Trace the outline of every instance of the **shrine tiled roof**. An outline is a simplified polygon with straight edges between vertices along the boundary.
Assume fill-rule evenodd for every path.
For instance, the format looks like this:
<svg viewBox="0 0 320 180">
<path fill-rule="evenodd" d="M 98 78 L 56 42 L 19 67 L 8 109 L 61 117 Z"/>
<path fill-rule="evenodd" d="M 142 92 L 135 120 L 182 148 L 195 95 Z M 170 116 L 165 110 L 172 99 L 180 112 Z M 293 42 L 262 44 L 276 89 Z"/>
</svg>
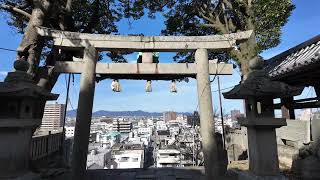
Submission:
<svg viewBox="0 0 320 180">
<path fill-rule="evenodd" d="M 265 67 L 269 75 L 272 79 L 279 79 L 284 76 L 293 75 L 291 74 L 299 73 L 306 69 L 310 69 L 310 67 L 316 64 L 320 64 L 320 35 L 317 36 L 286 51 L 265 61 L 266 66 Z"/>
</svg>

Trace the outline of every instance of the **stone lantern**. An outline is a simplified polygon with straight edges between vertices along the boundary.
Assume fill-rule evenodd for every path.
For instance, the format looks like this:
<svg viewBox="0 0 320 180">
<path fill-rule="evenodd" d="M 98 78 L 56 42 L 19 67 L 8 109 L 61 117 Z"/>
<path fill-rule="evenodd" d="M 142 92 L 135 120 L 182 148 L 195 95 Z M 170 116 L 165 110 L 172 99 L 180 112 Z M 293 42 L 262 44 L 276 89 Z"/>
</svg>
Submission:
<svg viewBox="0 0 320 180">
<path fill-rule="evenodd" d="M 283 118 L 275 118 L 274 116 L 273 99 L 296 96 L 302 93 L 303 88 L 290 86 L 284 83 L 275 81 L 271 81 L 267 74 L 263 69 L 263 62 L 259 57 L 254 59 L 249 62 L 250 72 L 245 80 L 240 84 L 236 86 L 230 91 L 223 94 L 226 99 L 245 99 L 245 106 L 246 118 L 239 119 L 239 123 L 243 126 L 247 127 L 249 158 L 249 169 L 254 175 L 276 177 L 279 173 L 279 165 L 277 148 L 276 133 L 275 129 L 286 125 L 286 120 Z"/>
<path fill-rule="evenodd" d="M 42 109 L 47 100 L 57 100 L 58 95 L 50 93 L 35 84 L 30 75 L 26 73 L 29 65 L 26 61 L 19 60 L 14 63 L 15 72 L 10 72 L 4 81 L 0 83 L 0 152 L 0 179 L 34 179 L 37 177 L 32 175 L 28 170 L 28 165 L 30 154 L 30 145 L 32 136 L 35 129 L 41 125 L 42 115 Z"/>
</svg>

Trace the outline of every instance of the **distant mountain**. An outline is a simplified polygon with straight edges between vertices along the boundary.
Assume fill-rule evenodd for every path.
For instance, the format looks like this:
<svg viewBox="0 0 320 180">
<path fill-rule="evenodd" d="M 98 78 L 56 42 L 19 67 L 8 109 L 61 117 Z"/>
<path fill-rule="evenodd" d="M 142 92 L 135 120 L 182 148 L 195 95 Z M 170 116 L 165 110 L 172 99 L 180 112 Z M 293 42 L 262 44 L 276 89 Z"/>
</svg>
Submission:
<svg viewBox="0 0 320 180">
<path fill-rule="evenodd" d="M 100 111 L 93 112 L 92 116 L 95 117 L 107 116 L 111 117 L 120 116 L 162 116 L 162 113 L 158 112 L 147 112 L 139 110 L 137 111 L 112 111 L 98 110 Z M 67 117 L 76 117 L 76 111 L 78 110 L 69 110 L 71 111 L 67 111 Z M 179 113 L 178 111 L 178 115 L 179 114 L 191 115 L 193 113 L 184 113 L 186 112 Z"/>
</svg>

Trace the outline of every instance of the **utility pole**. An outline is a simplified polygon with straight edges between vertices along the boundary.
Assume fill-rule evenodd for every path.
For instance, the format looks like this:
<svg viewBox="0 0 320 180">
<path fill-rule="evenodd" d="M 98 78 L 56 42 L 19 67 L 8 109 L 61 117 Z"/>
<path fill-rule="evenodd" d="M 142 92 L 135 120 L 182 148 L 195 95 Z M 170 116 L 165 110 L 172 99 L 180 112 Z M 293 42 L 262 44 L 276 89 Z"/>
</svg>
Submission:
<svg viewBox="0 0 320 180">
<path fill-rule="evenodd" d="M 66 118 L 67 114 L 67 110 L 69 99 L 69 94 L 70 84 L 71 78 L 71 74 L 69 74 L 67 84 L 67 89 L 65 102 L 64 115 L 63 120 L 63 124 L 62 128 L 63 126 L 62 132 L 63 130 L 63 136 L 61 140 L 63 142 L 61 142 L 62 144 L 61 153 L 64 153 L 65 149 L 65 143 L 64 145 L 66 135 L 65 137 L 65 134 L 66 131 L 65 130 Z M 64 160 L 66 160 L 65 158 Z"/>
<path fill-rule="evenodd" d="M 222 102 L 221 91 L 220 84 L 220 80 L 219 76 L 217 76 L 218 84 L 219 102 L 220 100 L 220 111 L 222 126 L 222 133 L 223 145 L 223 149 L 225 149 L 225 133 L 224 122 L 223 111 Z"/>
</svg>

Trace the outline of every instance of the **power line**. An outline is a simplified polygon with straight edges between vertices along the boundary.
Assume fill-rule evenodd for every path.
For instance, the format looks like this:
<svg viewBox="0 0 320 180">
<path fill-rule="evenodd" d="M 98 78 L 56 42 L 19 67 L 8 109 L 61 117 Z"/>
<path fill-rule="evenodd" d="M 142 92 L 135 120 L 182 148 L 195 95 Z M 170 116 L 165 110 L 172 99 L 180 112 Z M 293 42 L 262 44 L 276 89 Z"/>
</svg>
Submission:
<svg viewBox="0 0 320 180">
<path fill-rule="evenodd" d="M 0 51 L 1 50 L 12 52 L 17 52 L 17 50 L 5 48 L 0 47 Z"/>
<path fill-rule="evenodd" d="M 200 95 L 200 97 L 197 97 L 200 99 L 202 96 L 204 92 L 204 91 L 208 85 L 210 86 L 212 82 L 214 82 L 215 79 L 218 73 L 218 67 L 217 66 L 216 71 L 212 80 L 209 79 L 209 81 L 203 89 Z M 199 106 L 199 102 L 198 100 L 197 105 L 195 109 L 195 111 L 197 111 Z M 223 66 L 223 67 L 219 72 L 220 73 L 223 69 L 225 66 Z"/>
<path fill-rule="evenodd" d="M 225 88 L 221 89 L 220 88 L 221 91 L 229 89 L 234 87 L 236 86 L 232 86 L 228 87 Z M 220 90 L 214 90 L 215 91 L 210 91 L 213 92 L 217 92 Z"/>
</svg>

